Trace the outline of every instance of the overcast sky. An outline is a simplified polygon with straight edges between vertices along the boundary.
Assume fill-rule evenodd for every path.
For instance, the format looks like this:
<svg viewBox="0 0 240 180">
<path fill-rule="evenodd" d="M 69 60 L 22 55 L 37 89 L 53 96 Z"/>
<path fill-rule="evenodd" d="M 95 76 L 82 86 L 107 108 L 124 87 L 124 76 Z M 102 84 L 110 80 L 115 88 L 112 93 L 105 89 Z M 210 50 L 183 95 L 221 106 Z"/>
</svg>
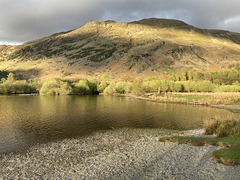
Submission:
<svg viewBox="0 0 240 180">
<path fill-rule="evenodd" d="M 90 20 L 112 20 L 124 22 L 128 22 L 145 18 L 155 17 L 156 18 L 168 18 L 181 20 L 187 23 L 201 28 L 222 29 L 240 33 L 240 0 L 0 0 L 0 44 L 17 44 L 43 37 L 59 32 L 66 31 L 80 27 Z"/>
</svg>

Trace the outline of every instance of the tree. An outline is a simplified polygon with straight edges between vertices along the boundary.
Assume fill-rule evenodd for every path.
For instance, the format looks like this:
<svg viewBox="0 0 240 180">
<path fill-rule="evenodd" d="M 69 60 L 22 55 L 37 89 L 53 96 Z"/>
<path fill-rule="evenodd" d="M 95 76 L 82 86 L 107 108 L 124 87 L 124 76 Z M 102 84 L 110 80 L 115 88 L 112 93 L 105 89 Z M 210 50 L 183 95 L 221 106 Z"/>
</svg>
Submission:
<svg viewBox="0 0 240 180">
<path fill-rule="evenodd" d="M 231 85 L 240 86 L 240 83 L 237 81 L 235 82 Z"/>
<path fill-rule="evenodd" d="M 100 81 L 97 85 L 97 90 L 98 92 L 102 92 L 108 87 L 110 83 L 109 84 L 108 77 L 106 75 L 102 75 L 100 79 Z"/>
<path fill-rule="evenodd" d="M 40 94 L 53 95 L 72 94 L 70 93 L 72 93 L 72 89 L 69 83 L 69 82 L 66 81 L 62 79 L 58 78 L 51 78 L 44 82 L 44 83 L 41 89 L 40 90 Z"/>
<path fill-rule="evenodd" d="M 221 83 L 220 79 L 214 79 L 213 82 L 215 85 L 221 85 Z"/>
<path fill-rule="evenodd" d="M 207 80 L 212 81 L 212 78 L 210 73 L 204 73 L 204 80 Z"/>
<path fill-rule="evenodd" d="M 83 80 L 80 80 L 76 83 L 74 83 L 73 92 L 73 94 L 84 94 L 82 95 L 90 94 L 92 93 L 90 88 L 89 85 L 88 81 L 85 79 L 81 79 Z"/>
<path fill-rule="evenodd" d="M 181 81 L 187 81 L 188 80 L 187 73 L 186 72 L 182 72 Z"/>
<path fill-rule="evenodd" d="M 177 78 L 175 73 L 172 73 L 171 78 L 173 81 L 177 81 Z"/>
<path fill-rule="evenodd" d="M 214 89 L 213 88 L 211 81 L 205 80 L 203 81 L 201 81 L 199 85 L 199 91 L 202 92 L 210 92 Z"/>
<path fill-rule="evenodd" d="M 167 92 L 169 88 L 168 84 L 166 80 L 162 80 L 161 83 L 161 87 L 162 91 L 166 93 Z"/>
<path fill-rule="evenodd" d="M 9 75 L 7 77 L 7 81 L 11 83 L 14 83 L 12 82 L 16 81 L 15 75 L 13 73 L 9 73 Z"/>
<path fill-rule="evenodd" d="M 176 92 L 182 92 L 183 91 L 183 87 L 182 82 L 178 81 L 174 83 L 174 86 L 173 91 Z"/>
<path fill-rule="evenodd" d="M 149 79 L 149 77 L 146 82 L 145 80 L 142 84 L 142 88 L 144 92 L 157 92 L 158 94 L 160 93 L 162 89 L 161 85 L 161 81 L 158 79 L 151 79 L 153 78 Z"/>
<path fill-rule="evenodd" d="M 194 74 L 192 71 L 188 71 L 188 80 L 193 80 Z"/>
<path fill-rule="evenodd" d="M 7 80 L 5 78 L 1 78 L 0 84 L 1 83 L 3 83 Z"/>
<path fill-rule="evenodd" d="M 193 78 L 193 80 L 197 81 L 200 80 L 200 77 L 198 73 L 194 73 Z"/>
<path fill-rule="evenodd" d="M 29 80 L 30 81 L 30 85 L 31 85 L 34 90 L 35 88 L 34 92 L 35 90 L 35 93 L 39 93 L 40 90 L 43 84 L 41 80 L 38 78 L 34 76 L 31 76 Z"/>
</svg>

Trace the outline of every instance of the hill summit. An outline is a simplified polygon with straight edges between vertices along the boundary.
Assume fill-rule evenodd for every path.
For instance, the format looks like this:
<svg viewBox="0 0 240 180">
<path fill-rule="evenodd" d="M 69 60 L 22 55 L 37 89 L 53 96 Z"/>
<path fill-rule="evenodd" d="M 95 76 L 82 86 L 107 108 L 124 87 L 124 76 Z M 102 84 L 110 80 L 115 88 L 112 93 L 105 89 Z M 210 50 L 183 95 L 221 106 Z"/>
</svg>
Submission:
<svg viewBox="0 0 240 180">
<path fill-rule="evenodd" d="M 130 75 L 137 76 L 160 76 L 175 71 L 184 71 L 189 70 L 198 72 L 201 71 L 214 71 L 240 67 L 240 34 L 227 31 L 200 29 L 177 20 L 152 18 L 126 23 L 111 21 L 90 21 L 85 25 L 77 29 L 66 32 L 54 34 L 54 35 L 22 44 L 17 46 L 0 45 L 0 71 L 9 71 L 13 72 L 22 78 L 27 79 L 32 75 L 44 78 L 51 76 L 66 76 L 70 77 L 91 76 L 98 76 L 106 74 L 112 77 L 117 77 Z"/>
</svg>

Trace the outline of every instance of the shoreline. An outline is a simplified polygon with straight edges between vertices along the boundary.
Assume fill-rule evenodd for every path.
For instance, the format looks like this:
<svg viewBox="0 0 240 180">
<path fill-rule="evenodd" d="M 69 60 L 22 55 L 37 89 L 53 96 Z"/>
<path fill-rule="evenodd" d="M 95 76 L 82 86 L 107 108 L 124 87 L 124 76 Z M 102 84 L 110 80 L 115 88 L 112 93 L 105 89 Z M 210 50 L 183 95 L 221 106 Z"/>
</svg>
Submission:
<svg viewBox="0 0 240 180">
<path fill-rule="evenodd" d="M 208 107 L 222 109 L 227 110 L 233 113 L 240 113 L 240 105 L 220 105 L 208 104 L 204 104 L 193 102 L 179 102 L 169 101 L 165 102 L 167 101 L 162 101 L 158 99 L 153 99 L 140 96 L 124 95 L 118 94 L 116 94 L 112 96 L 115 96 L 131 98 L 134 98 L 140 100 L 155 102 L 164 103 L 182 104 L 191 105 L 195 105 Z"/>
<path fill-rule="evenodd" d="M 217 108 L 220 109 L 224 109 L 234 113 L 240 113 L 240 106 L 238 105 L 209 105 L 209 107 Z"/>
<path fill-rule="evenodd" d="M 24 151 L 5 154 L 0 154 L 0 179 L 44 179 L 48 178 L 65 179 L 158 179 L 156 178 L 165 179 L 238 179 L 240 176 L 240 166 L 227 166 L 213 162 L 210 158 L 212 152 L 220 147 L 210 146 L 197 147 L 186 144 L 169 143 L 159 142 L 159 137 L 176 135 L 185 136 L 203 136 L 204 129 L 181 131 L 161 129 L 134 129 L 124 128 L 122 129 L 95 132 L 90 135 L 73 139 L 67 139 L 59 141 L 36 145 Z"/>
</svg>

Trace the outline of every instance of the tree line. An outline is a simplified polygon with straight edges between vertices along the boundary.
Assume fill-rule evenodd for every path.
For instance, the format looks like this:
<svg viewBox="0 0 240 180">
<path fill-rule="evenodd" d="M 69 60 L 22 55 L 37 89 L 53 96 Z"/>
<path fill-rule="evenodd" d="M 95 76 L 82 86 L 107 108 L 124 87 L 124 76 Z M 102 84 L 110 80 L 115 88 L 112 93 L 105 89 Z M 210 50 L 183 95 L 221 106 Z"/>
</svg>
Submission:
<svg viewBox="0 0 240 180">
<path fill-rule="evenodd" d="M 230 71 L 225 71 L 207 72 L 203 73 L 199 72 L 194 72 L 190 71 L 179 73 L 178 72 L 172 73 L 171 78 L 171 80 L 176 81 L 194 81 L 207 80 L 212 82 L 213 84 L 218 85 L 231 85 L 237 81 L 240 82 L 240 70 L 233 69 Z"/>
<path fill-rule="evenodd" d="M 34 93 L 46 95 L 61 95 L 65 94 L 69 95 L 71 94 L 82 95 L 103 93 L 108 94 L 131 94 L 140 95 L 148 93 L 153 93 L 157 95 L 162 93 L 173 92 L 240 92 L 240 77 L 239 71 L 235 71 L 212 73 L 204 73 L 201 75 L 195 73 L 187 72 L 182 73 L 180 78 L 178 73 L 172 73 L 171 80 L 163 79 L 156 77 L 150 77 L 143 79 L 138 80 L 131 78 L 119 81 L 110 79 L 108 76 L 104 75 L 97 79 L 89 78 L 87 79 L 85 78 L 72 81 L 67 79 L 59 78 L 50 78 L 43 82 L 39 79 L 33 76 L 27 80 L 17 80 L 14 74 L 10 73 L 1 78 L 0 85 L 0 94 L 29 94 Z M 228 81 L 222 77 L 231 77 Z"/>
</svg>

